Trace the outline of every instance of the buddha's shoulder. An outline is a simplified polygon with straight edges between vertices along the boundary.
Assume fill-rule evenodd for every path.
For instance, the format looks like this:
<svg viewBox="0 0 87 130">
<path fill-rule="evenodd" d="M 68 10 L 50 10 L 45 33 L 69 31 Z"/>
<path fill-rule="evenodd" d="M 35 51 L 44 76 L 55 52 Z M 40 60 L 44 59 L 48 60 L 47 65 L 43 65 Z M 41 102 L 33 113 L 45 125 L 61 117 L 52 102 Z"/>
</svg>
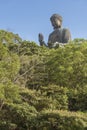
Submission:
<svg viewBox="0 0 87 130">
<path fill-rule="evenodd" d="M 64 28 L 63 27 L 62 32 L 65 32 L 70 33 L 70 30 L 68 28 Z"/>
</svg>

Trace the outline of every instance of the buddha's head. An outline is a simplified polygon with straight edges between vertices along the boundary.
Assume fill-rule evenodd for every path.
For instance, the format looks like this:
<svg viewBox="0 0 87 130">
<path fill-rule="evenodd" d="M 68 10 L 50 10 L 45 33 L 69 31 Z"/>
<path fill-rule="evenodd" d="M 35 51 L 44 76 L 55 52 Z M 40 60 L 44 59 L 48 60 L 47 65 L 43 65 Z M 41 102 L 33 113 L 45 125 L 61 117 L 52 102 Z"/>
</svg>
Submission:
<svg viewBox="0 0 87 130">
<path fill-rule="evenodd" d="M 58 14 L 53 14 L 50 19 L 53 27 L 55 29 L 61 28 L 62 24 L 62 17 Z"/>
</svg>

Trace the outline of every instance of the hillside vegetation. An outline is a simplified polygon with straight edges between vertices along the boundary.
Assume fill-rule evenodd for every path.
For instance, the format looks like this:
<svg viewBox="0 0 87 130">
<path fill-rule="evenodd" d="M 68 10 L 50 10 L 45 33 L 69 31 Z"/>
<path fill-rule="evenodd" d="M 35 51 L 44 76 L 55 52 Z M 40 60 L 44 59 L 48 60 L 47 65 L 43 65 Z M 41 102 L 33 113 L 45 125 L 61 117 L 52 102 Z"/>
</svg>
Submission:
<svg viewBox="0 0 87 130">
<path fill-rule="evenodd" d="M 25 41 L 23 40 L 16 34 L 2 30 L 0 30 L 0 130 L 87 130 L 87 40 L 83 39 L 76 39 L 69 43 L 61 47 L 58 47 L 51 49 L 44 47 L 38 46 L 35 42 Z"/>
</svg>

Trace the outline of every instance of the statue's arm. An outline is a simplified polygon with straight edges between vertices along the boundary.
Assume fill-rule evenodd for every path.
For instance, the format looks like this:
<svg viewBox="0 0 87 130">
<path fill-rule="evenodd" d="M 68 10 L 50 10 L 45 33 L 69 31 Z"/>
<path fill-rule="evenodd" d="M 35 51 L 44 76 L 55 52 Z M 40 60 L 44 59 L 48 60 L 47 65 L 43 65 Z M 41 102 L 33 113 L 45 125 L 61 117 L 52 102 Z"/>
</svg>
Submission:
<svg viewBox="0 0 87 130">
<path fill-rule="evenodd" d="M 38 35 L 38 39 L 40 44 L 40 46 L 47 46 L 45 42 L 44 43 L 44 38 L 43 34 L 39 33 Z"/>
<path fill-rule="evenodd" d="M 69 43 L 67 42 L 71 41 L 71 34 L 69 30 L 67 29 L 63 29 L 62 40 L 63 43 Z"/>
</svg>

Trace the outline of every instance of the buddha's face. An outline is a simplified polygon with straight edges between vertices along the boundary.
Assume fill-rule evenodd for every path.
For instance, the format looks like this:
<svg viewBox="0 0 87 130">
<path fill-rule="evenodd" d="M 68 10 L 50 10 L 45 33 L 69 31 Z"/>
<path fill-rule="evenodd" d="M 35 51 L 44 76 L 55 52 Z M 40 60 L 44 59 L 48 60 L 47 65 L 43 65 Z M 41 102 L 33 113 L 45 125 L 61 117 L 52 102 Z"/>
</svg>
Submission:
<svg viewBox="0 0 87 130">
<path fill-rule="evenodd" d="M 55 29 L 60 28 L 62 23 L 61 22 L 58 18 L 54 18 L 56 19 L 51 20 L 52 25 L 54 28 Z"/>
</svg>

